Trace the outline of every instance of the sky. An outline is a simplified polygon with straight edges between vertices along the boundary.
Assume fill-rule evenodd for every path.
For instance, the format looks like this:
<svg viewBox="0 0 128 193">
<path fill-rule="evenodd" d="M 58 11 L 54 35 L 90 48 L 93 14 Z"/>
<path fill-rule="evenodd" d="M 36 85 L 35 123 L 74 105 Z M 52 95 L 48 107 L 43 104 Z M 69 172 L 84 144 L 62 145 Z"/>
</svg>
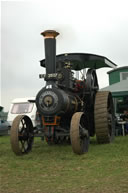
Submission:
<svg viewBox="0 0 128 193">
<path fill-rule="evenodd" d="M 11 102 L 14 98 L 23 97 L 35 96 L 38 92 L 45 84 L 43 79 L 39 79 L 39 74 L 46 72 L 40 65 L 39 61 L 44 58 L 44 40 L 40 33 L 45 30 L 52 29 L 57 31 L 61 34 L 57 38 L 57 54 L 65 53 L 72 52 L 70 53 L 76 52 L 89 53 L 101 55 L 106 57 L 119 66 L 117 67 L 128 66 L 128 13 L 127 9 L 128 5 L 128 0 L 60 0 L 48 1 L 44 0 L 40 1 L 1 1 L 1 66 L 0 68 L 1 72 L 0 89 L 1 93 L 0 98 L 0 104 L 4 106 L 4 110 L 8 111 Z M 103 68 L 97 71 L 97 72 L 100 89 L 108 85 L 108 77 L 107 72 L 111 70 L 110 68 Z"/>
</svg>

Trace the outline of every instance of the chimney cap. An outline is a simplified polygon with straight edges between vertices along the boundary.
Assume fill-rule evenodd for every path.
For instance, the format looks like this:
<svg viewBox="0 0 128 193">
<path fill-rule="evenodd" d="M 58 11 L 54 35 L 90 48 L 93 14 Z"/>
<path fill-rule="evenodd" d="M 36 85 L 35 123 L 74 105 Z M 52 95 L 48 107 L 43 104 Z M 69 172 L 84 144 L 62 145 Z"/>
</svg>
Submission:
<svg viewBox="0 0 128 193">
<path fill-rule="evenodd" d="M 54 30 L 46 30 L 40 34 L 44 36 L 44 38 L 55 38 L 60 34 Z"/>
</svg>

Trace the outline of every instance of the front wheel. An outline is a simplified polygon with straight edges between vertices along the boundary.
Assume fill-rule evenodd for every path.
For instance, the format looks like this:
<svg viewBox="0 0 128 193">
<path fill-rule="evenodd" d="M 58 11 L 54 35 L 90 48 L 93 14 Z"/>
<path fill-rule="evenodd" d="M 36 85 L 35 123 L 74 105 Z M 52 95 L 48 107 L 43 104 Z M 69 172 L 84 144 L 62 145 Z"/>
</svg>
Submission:
<svg viewBox="0 0 128 193">
<path fill-rule="evenodd" d="M 18 115 L 14 120 L 12 124 L 10 135 L 11 145 L 13 152 L 17 155 L 21 155 L 29 153 L 31 151 L 34 138 L 33 127 L 32 123 L 29 117 L 25 115 Z"/>
<path fill-rule="evenodd" d="M 88 131 L 85 126 L 85 116 L 83 112 L 76 112 L 73 116 L 71 120 L 70 133 L 71 142 L 72 148 L 74 153 L 78 154 L 82 154 L 88 152 L 89 144 L 89 135 Z"/>
</svg>

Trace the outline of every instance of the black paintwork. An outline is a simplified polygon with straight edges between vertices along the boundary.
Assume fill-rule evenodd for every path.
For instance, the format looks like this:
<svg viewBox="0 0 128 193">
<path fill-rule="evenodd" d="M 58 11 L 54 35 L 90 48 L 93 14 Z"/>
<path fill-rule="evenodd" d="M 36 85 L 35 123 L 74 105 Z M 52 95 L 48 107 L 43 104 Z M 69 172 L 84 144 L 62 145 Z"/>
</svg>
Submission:
<svg viewBox="0 0 128 193">
<path fill-rule="evenodd" d="M 61 54 L 56 56 L 56 63 L 64 62 L 68 63 L 67 62 L 71 64 L 73 70 L 80 70 L 85 68 L 89 68 L 98 69 L 104 67 L 116 67 L 117 65 L 107 58 L 103 56 L 91 54 L 85 53 L 69 53 L 65 54 Z M 45 59 L 40 61 L 40 65 L 43 67 L 46 67 L 46 63 Z"/>
</svg>

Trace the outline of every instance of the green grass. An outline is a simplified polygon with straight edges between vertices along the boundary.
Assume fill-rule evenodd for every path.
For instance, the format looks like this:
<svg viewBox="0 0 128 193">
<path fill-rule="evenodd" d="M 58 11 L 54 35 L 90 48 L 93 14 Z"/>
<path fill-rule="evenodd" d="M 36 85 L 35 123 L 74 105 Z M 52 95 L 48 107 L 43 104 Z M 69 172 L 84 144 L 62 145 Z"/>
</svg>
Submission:
<svg viewBox="0 0 128 193">
<path fill-rule="evenodd" d="M 49 146 L 44 142 L 41 141 L 40 138 L 36 138 L 34 143 L 32 152 L 27 155 L 23 156 L 17 156 L 11 151 L 10 142 L 9 136 L 5 137 L 0 137 L 0 193 L 128 193 L 128 136 L 122 137 L 116 137 L 114 143 L 110 144 L 102 145 L 98 145 L 94 138 L 90 146 L 90 148 L 88 153 L 80 156 L 73 153 L 70 145 L 53 146 Z"/>
</svg>

